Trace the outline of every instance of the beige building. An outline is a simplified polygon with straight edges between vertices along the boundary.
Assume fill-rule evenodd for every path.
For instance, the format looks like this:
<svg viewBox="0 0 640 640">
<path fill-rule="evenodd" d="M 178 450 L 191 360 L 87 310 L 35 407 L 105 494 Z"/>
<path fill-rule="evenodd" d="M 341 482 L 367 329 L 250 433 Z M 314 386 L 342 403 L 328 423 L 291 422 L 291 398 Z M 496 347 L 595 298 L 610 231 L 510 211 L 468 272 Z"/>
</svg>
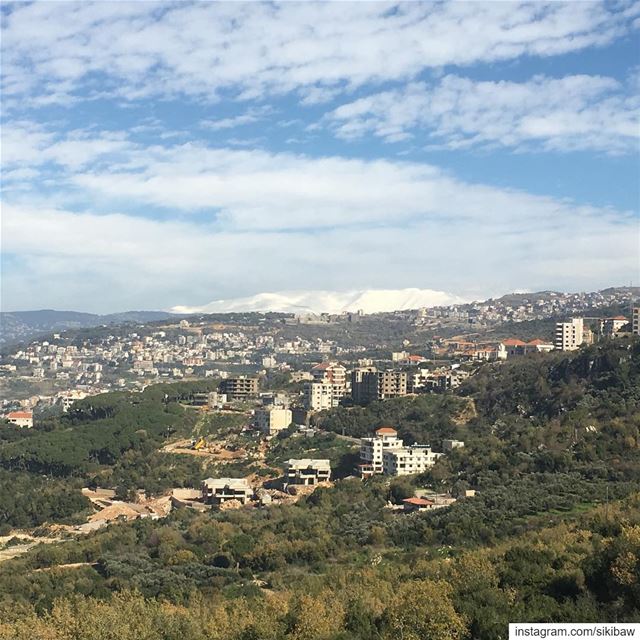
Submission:
<svg viewBox="0 0 640 640">
<path fill-rule="evenodd" d="M 623 316 L 615 316 L 617 317 L 607 318 L 601 320 L 600 325 L 600 330 L 602 334 L 613 337 L 626 325 L 629 323 L 628 319 Z"/>
<path fill-rule="evenodd" d="M 574 318 L 569 321 L 556 323 L 555 344 L 556 349 L 564 351 L 571 351 L 576 350 L 585 342 L 584 337 L 585 330 L 583 318 Z"/>
<path fill-rule="evenodd" d="M 304 384 L 304 405 L 306 409 L 314 411 L 320 411 L 330 409 L 338 405 L 334 403 L 333 384 L 326 382 L 321 382 L 311 381 Z"/>
<path fill-rule="evenodd" d="M 253 495 L 253 490 L 245 478 L 208 478 L 203 481 L 202 486 L 202 498 L 205 503 L 219 505 L 230 500 L 236 500 L 243 504 L 250 500 Z"/>
<path fill-rule="evenodd" d="M 284 408 L 268 407 L 270 408 L 257 409 L 255 413 L 255 426 L 263 433 L 267 435 L 272 436 L 289 427 L 293 421 L 292 416 L 292 411 Z"/>
<path fill-rule="evenodd" d="M 285 481 L 287 484 L 306 485 L 314 485 L 320 482 L 329 480 L 331 475 L 330 461 L 327 459 L 290 459 L 285 464 Z"/>
</svg>

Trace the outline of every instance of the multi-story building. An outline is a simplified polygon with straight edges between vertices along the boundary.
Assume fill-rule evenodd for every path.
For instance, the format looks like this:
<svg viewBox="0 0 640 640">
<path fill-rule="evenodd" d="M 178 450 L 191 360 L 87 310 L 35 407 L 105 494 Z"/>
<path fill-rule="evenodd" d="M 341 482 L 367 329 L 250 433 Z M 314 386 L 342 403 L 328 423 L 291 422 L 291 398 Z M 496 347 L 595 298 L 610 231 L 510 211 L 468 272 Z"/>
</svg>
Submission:
<svg viewBox="0 0 640 640">
<path fill-rule="evenodd" d="M 252 497 L 253 491 L 246 478 L 207 478 L 202 483 L 202 498 L 205 503 L 219 505 L 230 500 L 236 500 L 244 504 Z"/>
<path fill-rule="evenodd" d="M 432 452 L 430 445 L 421 445 L 415 444 L 410 446 L 392 449 L 388 449 L 383 452 L 383 474 L 388 475 L 396 476 L 409 475 L 423 473 L 435 464 L 436 460 L 444 454 Z"/>
<path fill-rule="evenodd" d="M 330 461 L 327 459 L 290 459 L 285 464 L 285 483 L 289 484 L 306 485 L 314 485 L 320 482 L 329 480 L 331 475 Z"/>
<path fill-rule="evenodd" d="M 362 477 L 366 477 L 376 474 L 383 473 L 383 459 L 385 451 L 401 449 L 404 446 L 402 440 L 397 437 L 397 431 L 391 427 L 380 427 L 375 432 L 374 437 L 366 437 L 361 439 L 360 456 L 360 462 L 358 466 L 358 472 Z"/>
<path fill-rule="evenodd" d="M 564 351 L 572 351 L 577 349 L 584 343 L 584 323 L 583 318 L 574 318 L 569 321 L 556 323 L 555 348 Z"/>
<path fill-rule="evenodd" d="M 615 316 L 617 317 L 605 318 L 600 322 L 600 332 L 605 335 L 613 337 L 630 321 L 624 316 Z"/>
<path fill-rule="evenodd" d="M 365 404 L 374 401 L 405 396 L 407 393 L 408 376 L 406 372 L 398 371 L 360 371 L 356 377 L 352 377 L 352 397 L 355 403 L 360 404 Z"/>
<path fill-rule="evenodd" d="M 221 381 L 219 389 L 221 393 L 226 394 L 228 399 L 233 400 L 244 400 L 250 397 L 257 395 L 258 391 L 258 379 L 254 377 L 239 376 L 227 378 Z"/>
<path fill-rule="evenodd" d="M 330 409 L 338 405 L 334 403 L 333 387 L 330 383 L 310 381 L 304 384 L 304 405 L 308 410 L 319 411 Z"/>
<path fill-rule="evenodd" d="M 313 377 L 313 382 L 331 385 L 332 403 L 334 407 L 339 405 L 346 392 L 346 370 L 344 366 L 338 363 L 332 362 L 324 362 L 316 365 L 310 370 Z"/>
<path fill-rule="evenodd" d="M 636 335 L 640 335 L 640 307 L 636 306 L 637 307 L 633 307 L 632 318 L 632 332 Z"/>
<path fill-rule="evenodd" d="M 351 375 L 351 395 L 352 399 L 355 404 L 366 404 L 365 391 L 365 387 L 363 384 L 364 375 L 377 372 L 377 369 L 373 366 L 361 366 L 352 370 Z"/>
<path fill-rule="evenodd" d="M 255 426 L 262 432 L 267 435 L 272 436 L 289 427 L 292 422 L 292 411 L 286 408 L 268 407 L 269 408 L 257 409 L 255 413 Z"/>
</svg>

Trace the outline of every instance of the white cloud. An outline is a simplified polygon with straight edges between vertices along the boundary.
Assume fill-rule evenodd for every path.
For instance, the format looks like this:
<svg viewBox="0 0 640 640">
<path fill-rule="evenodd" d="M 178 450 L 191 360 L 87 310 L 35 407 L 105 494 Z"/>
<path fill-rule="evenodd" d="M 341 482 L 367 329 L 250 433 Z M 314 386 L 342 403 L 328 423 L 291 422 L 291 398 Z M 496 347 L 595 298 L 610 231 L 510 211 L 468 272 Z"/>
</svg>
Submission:
<svg viewBox="0 0 640 640">
<path fill-rule="evenodd" d="M 199 123 L 201 128 L 208 129 L 214 131 L 224 130 L 255 123 L 262 120 L 274 111 L 268 106 L 261 107 L 253 107 L 248 109 L 243 113 L 235 116 L 213 120 L 203 120 Z"/>
<path fill-rule="evenodd" d="M 636 92 L 627 91 L 615 80 L 609 77 L 578 75 L 556 78 L 537 76 L 526 82 L 477 81 L 448 74 L 433 86 L 423 83 L 412 83 L 401 89 L 377 93 L 338 107 L 326 119 L 340 138 L 353 139 L 372 134 L 392 142 L 420 135 L 420 129 L 435 144 L 454 149 L 491 145 L 520 148 L 525 145 L 534 148 L 557 151 L 590 150 L 613 152 L 637 152 L 640 133 L 640 99 Z"/>
<path fill-rule="evenodd" d="M 113 155 L 131 148 L 125 133 L 121 132 L 75 130 L 59 133 L 53 131 L 40 124 L 29 121 L 14 121 L 2 127 L 2 164 L 4 169 L 35 167 L 51 162 L 72 170 L 76 170 L 103 157 Z"/>
<path fill-rule="evenodd" d="M 48 201 L 61 203 L 55 209 L 28 193 L 3 205 L 3 252 L 8 258 L 3 274 L 3 293 L 6 307 L 82 307 L 96 310 L 202 304 L 212 300 L 289 289 L 333 290 L 411 287 L 438 289 L 475 298 L 485 293 L 516 288 L 592 288 L 635 279 L 638 265 L 637 219 L 622 211 L 578 205 L 567 201 L 463 181 L 432 166 L 408 162 L 352 160 L 340 157 L 312 158 L 303 155 L 209 148 L 195 144 L 147 147 L 124 140 L 117 159 L 101 165 L 100 156 L 87 166 L 59 151 L 67 140 L 57 137 L 51 141 L 55 154 L 37 139 L 36 146 L 44 156 L 61 157 L 65 162 Z M 89 204 L 85 213 L 74 213 L 63 206 L 70 191 L 85 203 L 100 203 L 100 210 L 124 211 L 120 214 L 98 215 Z M 162 221 L 144 217 L 153 206 L 163 206 L 174 218 Z M 175 216 L 203 210 L 202 214 Z"/>
<path fill-rule="evenodd" d="M 364 224 L 360 228 L 322 230 L 315 233 L 271 233 L 222 231 L 208 224 L 145 219 L 122 215 L 77 214 L 62 210 L 5 205 L 3 213 L 3 251 L 6 261 L 3 274 L 3 304 L 5 309 L 55 307 L 103 311 L 128 308 L 165 308 L 176 305 L 195 306 L 213 300 L 287 289 L 322 290 L 371 289 L 404 287 L 437 288 L 477 300 L 487 294 L 522 287 L 523 282 L 532 290 L 551 288 L 582 290 L 625 282 L 638 272 L 637 238 L 634 224 L 607 215 L 584 217 L 571 209 L 552 226 L 514 219 L 511 225 L 487 225 L 480 221 L 462 226 L 453 221 L 421 220 L 410 225 L 385 229 Z"/>
<path fill-rule="evenodd" d="M 603 45 L 628 32 L 638 11 L 637 5 L 586 2 L 516 3 L 487 2 L 447 3 L 410 2 L 397 4 L 372 2 L 338 3 L 269 3 L 37 2 L 7 4 L 3 17 L 3 72 L 5 108 L 22 104 L 16 100 L 30 95 L 35 104 L 78 99 L 80 91 L 101 95 L 117 95 L 129 100 L 152 96 L 189 96 L 202 100 L 214 100 L 229 89 L 245 99 L 300 90 L 305 102 L 325 100 L 340 88 L 353 88 L 369 82 L 410 79 L 424 69 L 513 59 L 521 55 L 548 56 Z M 96 73 L 107 77 L 97 82 Z"/>
</svg>

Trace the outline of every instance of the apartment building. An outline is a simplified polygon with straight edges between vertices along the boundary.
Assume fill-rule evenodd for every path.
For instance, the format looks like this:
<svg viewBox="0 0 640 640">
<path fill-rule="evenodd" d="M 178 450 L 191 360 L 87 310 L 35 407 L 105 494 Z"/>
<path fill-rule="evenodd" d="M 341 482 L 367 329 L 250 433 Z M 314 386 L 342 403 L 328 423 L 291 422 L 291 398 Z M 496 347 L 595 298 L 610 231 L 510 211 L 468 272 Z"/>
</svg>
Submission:
<svg viewBox="0 0 640 640">
<path fill-rule="evenodd" d="M 384 475 L 399 476 L 417 474 L 424 472 L 434 465 L 437 459 L 445 454 L 441 453 L 434 453 L 429 445 L 421 445 L 415 444 L 410 446 L 383 450 L 383 471 Z"/>
<path fill-rule="evenodd" d="M 584 343 L 584 323 L 583 318 L 574 318 L 569 321 L 556 323 L 555 342 L 555 348 L 564 351 L 571 351 L 576 350 Z"/>
<path fill-rule="evenodd" d="M 304 383 L 304 407 L 309 410 L 314 411 L 320 411 L 330 409 L 339 404 L 334 401 L 334 393 L 333 384 L 326 382 L 319 382 L 312 381 Z"/>
<path fill-rule="evenodd" d="M 268 436 L 273 436 L 290 426 L 293 420 L 293 415 L 291 410 L 285 408 L 275 407 L 269 407 L 256 410 L 254 418 L 256 428 Z"/>
<path fill-rule="evenodd" d="M 322 410 L 339 406 L 340 402 L 344 397 L 346 393 L 346 370 L 344 366 L 338 363 L 332 362 L 325 362 L 315 365 L 311 370 L 312 380 L 306 383 L 304 387 L 305 391 L 305 405 L 308 409 L 317 410 Z"/>
<path fill-rule="evenodd" d="M 636 335 L 640 335 L 640 307 L 633 307 L 632 318 L 632 332 Z"/>
<path fill-rule="evenodd" d="M 221 381 L 219 388 L 220 392 L 226 395 L 229 400 L 245 400 L 258 394 L 258 379 L 254 377 L 239 376 L 227 378 Z"/>
<path fill-rule="evenodd" d="M 358 474 L 362 477 L 368 477 L 375 474 L 384 473 L 383 460 L 385 451 L 396 450 L 402 448 L 403 444 L 402 440 L 397 437 L 397 431 L 391 427 L 385 426 L 377 429 L 372 437 L 366 437 L 361 439 L 360 455 L 360 462 L 357 469 Z"/>
<path fill-rule="evenodd" d="M 290 459 L 285 464 L 285 483 L 289 484 L 310 486 L 330 479 L 331 473 L 330 461 L 327 459 Z"/>
<path fill-rule="evenodd" d="M 408 375 L 406 372 L 398 371 L 366 371 L 359 370 L 352 378 L 352 398 L 356 404 L 366 404 L 373 401 L 388 399 L 407 395 Z"/>
<path fill-rule="evenodd" d="M 630 322 L 625 316 L 617 316 L 615 317 L 605 318 L 600 321 L 600 333 L 606 336 L 615 337 L 622 328 Z"/>
<path fill-rule="evenodd" d="M 231 500 L 236 500 L 243 504 L 250 500 L 253 495 L 253 490 L 245 478 L 207 478 L 202 483 L 202 498 L 205 503 L 210 504 L 219 505 Z"/>
</svg>

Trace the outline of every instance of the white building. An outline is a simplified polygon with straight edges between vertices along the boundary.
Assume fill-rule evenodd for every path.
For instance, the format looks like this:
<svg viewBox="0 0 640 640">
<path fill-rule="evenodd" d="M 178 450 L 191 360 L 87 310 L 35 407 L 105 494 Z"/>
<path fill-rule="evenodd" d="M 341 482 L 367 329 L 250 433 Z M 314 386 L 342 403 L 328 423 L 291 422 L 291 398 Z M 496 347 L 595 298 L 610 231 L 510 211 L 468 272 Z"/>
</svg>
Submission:
<svg viewBox="0 0 640 640">
<path fill-rule="evenodd" d="M 33 425 L 33 413 L 30 411 L 15 411 L 8 413 L 5 417 L 10 423 L 22 427 L 31 428 Z"/>
<path fill-rule="evenodd" d="M 404 447 L 385 450 L 383 454 L 383 473 L 386 475 L 399 476 L 423 473 L 435 464 L 436 460 L 445 454 L 433 452 L 430 446 L 414 444 L 408 447 Z"/>
<path fill-rule="evenodd" d="M 287 484 L 308 485 L 314 485 L 320 482 L 329 480 L 331 473 L 330 461 L 327 459 L 290 459 L 285 464 L 285 481 Z"/>
<path fill-rule="evenodd" d="M 339 406 L 340 402 L 346 393 L 346 370 L 344 366 L 334 362 L 324 362 L 315 366 L 311 369 L 312 381 L 305 383 L 304 392 L 305 405 L 307 409 L 316 410 L 324 410 Z"/>
<path fill-rule="evenodd" d="M 397 431 L 391 427 L 380 427 L 375 432 L 374 437 L 366 437 L 361 439 L 360 458 L 360 463 L 358 467 L 359 474 L 363 477 L 367 477 L 374 474 L 383 473 L 383 457 L 385 451 L 397 450 L 403 447 L 403 441 L 397 437 Z"/>
<path fill-rule="evenodd" d="M 564 351 L 570 351 L 577 350 L 584 341 L 584 322 L 582 318 L 574 318 L 567 322 L 556 322 L 555 348 Z"/>
<path fill-rule="evenodd" d="M 267 435 L 272 436 L 285 429 L 291 425 L 292 421 L 292 411 L 288 409 L 284 408 L 268 407 L 270 408 L 257 409 L 255 413 L 255 424 L 258 429 Z"/>
<path fill-rule="evenodd" d="M 640 335 L 640 307 L 633 307 L 632 324 L 632 332 L 636 335 Z"/>
</svg>

